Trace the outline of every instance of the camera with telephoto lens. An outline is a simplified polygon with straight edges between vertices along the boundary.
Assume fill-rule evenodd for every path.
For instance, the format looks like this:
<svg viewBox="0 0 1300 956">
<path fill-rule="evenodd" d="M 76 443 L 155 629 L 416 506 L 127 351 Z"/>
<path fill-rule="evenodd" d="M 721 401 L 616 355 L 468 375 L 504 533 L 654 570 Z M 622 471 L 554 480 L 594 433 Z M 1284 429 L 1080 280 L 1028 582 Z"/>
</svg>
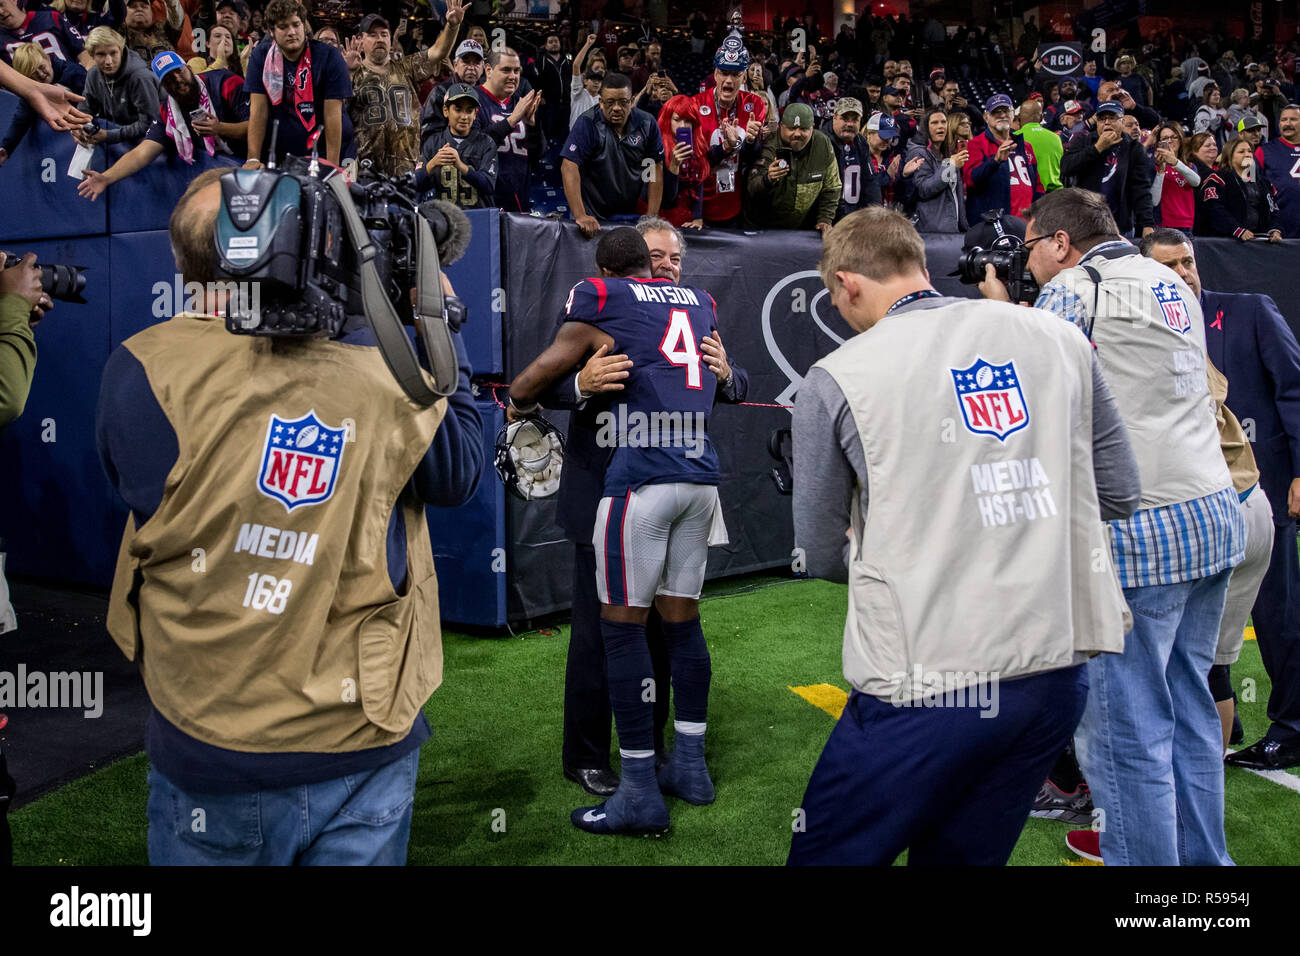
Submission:
<svg viewBox="0 0 1300 956">
<path fill-rule="evenodd" d="M 958 260 L 956 269 L 950 275 L 959 277 L 962 284 L 977 285 L 985 280 L 986 264 L 993 264 L 998 279 L 1006 284 L 1012 302 L 1034 302 L 1039 294 L 1040 288 L 1027 264 L 1029 253 L 1022 240 L 1016 236 L 1008 234 L 997 237 L 988 248 L 976 246 L 963 253 Z"/>
<path fill-rule="evenodd" d="M 40 263 L 38 259 L 37 265 L 41 271 L 41 288 L 52 300 L 83 304 L 87 303 L 82 294 L 86 286 L 85 267 L 72 265 Z M 11 268 L 19 266 L 23 256 L 7 252 L 4 268 Z"/>
<path fill-rule="evenodd" d="M 467 314 L 459 298 L 442 294 L 441 268 L 462 256 L 470 240 L 470 225 L 462 209 L 440 200 L 419 203 L 413 173 L 397 179 L 363 174 L 357 183 L 348 184 L 338 169 L 320 164 L 314 158 L 291 158 L 283 169 L 232 170 L 221 178 L 222 199 L 214 229 L 218 278 L 227 282 L 229 292 L 252 288 L 256 294 L 232 294 L 226 305 L 226 328 L 236 335 L 339 338 L 349 317 L 365 317 L 391 370 L 412 398 L 424 404 L 454 391 L 458 377 L 456 355 L 449 334 L 458 331 Z M 423 389 L 411 343 L 402 326 L 419 326 L 436 384 L 433 390 Z"/>
</svg>

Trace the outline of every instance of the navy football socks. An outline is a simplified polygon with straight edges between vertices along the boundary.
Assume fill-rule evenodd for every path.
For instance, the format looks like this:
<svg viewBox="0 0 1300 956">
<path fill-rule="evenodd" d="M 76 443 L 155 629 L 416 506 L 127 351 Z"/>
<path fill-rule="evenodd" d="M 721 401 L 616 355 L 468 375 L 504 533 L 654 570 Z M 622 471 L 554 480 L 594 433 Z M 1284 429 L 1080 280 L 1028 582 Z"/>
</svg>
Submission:
<svg viewBox="0 0 1300 956">
<path fill-rule="evenodd" d="M 647 751 L 653 754 L 653 697 L 646 701 L 647 679 L 653 680 L 653 669 L 643 625 L 602 620 L 600 625 L 606 656 L 607 683 L 621 752 L 635 755 Z M 661 690 L 654 688 L 656 696 Z"/>
<path fill-rule="evenodd" d="M 576 809 L 570 817 L 574 825 L 592 833 L 662 833 L 668 829 L 670 818 L 655 776 L 653 740 L 653 699 L 643 699 L 649 686 L 643 682 L 654 675 L 643 625 L 609 621 L 601 618 L 601 630 L 606 652 L 607 678 L 620 748 L 620 782 L 617 791 L 603 805 Z"/>
<path fill-rule="evenodd" d="M 711 661 L 698 616 L 686 622 L 663 622 L 662 626 L 670 657 L 675 715 L 675 746 L 671 757 L 658 771 L 659 784 L 662 791 L 696 805 L 705 805 L 713 802 L 715 795 L 704 757 L 704 745 L 709 685 L 711 678 Z"/>
</svg>

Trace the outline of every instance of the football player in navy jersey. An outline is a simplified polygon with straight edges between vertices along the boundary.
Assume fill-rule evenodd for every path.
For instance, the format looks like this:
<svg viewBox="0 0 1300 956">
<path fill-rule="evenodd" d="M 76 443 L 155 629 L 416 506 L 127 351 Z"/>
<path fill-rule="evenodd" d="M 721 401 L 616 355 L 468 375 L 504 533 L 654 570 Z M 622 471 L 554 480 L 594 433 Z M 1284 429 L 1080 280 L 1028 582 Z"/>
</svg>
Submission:
<svg viewBox="0 0 1300 956">
<path fill-rule="evenodd" d="M 1279 138 L 1261 144 L 1254 153 L 1260 169 L 1264 171 L 1275 189 L 1278 208 L 1276 223 L 1285 238 L 1300 238 L 1300 105 L 1290 103 L 1282 110 L 1279 120 Z"/>
<path fill-rule="evenodd" d="M 57 10 L 39 9 L 26 12 L 19 8 L 18 0 L 0 0 L 0 58 L 11 64 L 13 51 L 24 43 L 31 42 L 37 43 L 51 56 L 62 60 L 79 62 L 87 71 L 95 65 L 93 60 L 85 51 L 83 38 Z"/>
<path fill-rule="evenodd" d="M 539 92 L 530 89 L 523 79 L 519 57 L 513 49 L 505 48 L 489 52 L 486 61 L 487 67 L 482 84 L 474 89 L 481 105 L 475 127 L 486 131 L 499 145 L 498 168 L 494 205 L 511 212 L 528 212 L 531 207 L 528 188 L 529 156 L 526 146 L 527 127 L 535 124 L 536 113 L 541 101 Z"/>
<path fill-rule="evenodd" d="M 705 345 L 716 342 L 716 306 L 708 293 L 651 277 L 650 251 L 636 230 L 624 227 L 603 234 L 595 254 L 600 276 L 581 281 L 571 291 L 556 340 L 513 381 L 510 391 L 513 416 L 531 414 L 545 388 L 604 347 L 624 353 L 632 363 L 620 400 L 601 413 L 599 445 L 610 453 L 593 538 L 609 692 L 620 746 L 621 778 L 617 791 L 603 805 L 576 809 L 571 818 L 575 826 L 593 833 L 662 833 L 670 823 L 663 793 L 700 805 L 713 802 L 714 790 L 703 756 L 711 668 L 698 610 L 710 539 L 720 518 L 718 458 L 707 433 L 707 422 L 719 385 Z M 675 750 L 656 776 L 653 741 L 654 695 L 644 695 L 654 678 L 644 625 L 652 602 L 659 613 L 670 659 L 675 713 Z"/>
</svg>

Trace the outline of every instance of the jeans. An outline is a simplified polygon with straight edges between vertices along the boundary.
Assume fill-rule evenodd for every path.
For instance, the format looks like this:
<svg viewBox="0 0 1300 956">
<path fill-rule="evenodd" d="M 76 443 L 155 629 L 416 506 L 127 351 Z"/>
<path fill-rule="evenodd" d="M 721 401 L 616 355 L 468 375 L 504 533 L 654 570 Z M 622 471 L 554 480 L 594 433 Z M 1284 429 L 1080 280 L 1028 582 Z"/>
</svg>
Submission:
<svg viewBox="0 0 1300 956">
<path fill-rule="evenodd" d="M 1213 575 L 1177 584 L 1123 589 L 1135 621 L 1122 655 L 1102 654 L 1089 661 L 1090 694 L 1076 736 L 1076 750 L 1098 814 L 1101 854 L 1106 865 L 1231 865 L 1224 834 L 1224 779 L 1221 726 L 1206 679 L 1213 663 L 1231 570 Z"/>
<path fill-rule="evenodd" d="M 802 803 L 804 826 L 794 831 L 788 865 L 889 865 L 906 848 L 911 866 L 957 865 L 1004 866 L 1027 820 L 1035 795 L 1077 726 L 1087 691 L 1086 668 L 1075 666 L 998 683 L 995 717 L 974 707 L 903 707 L 854 690 L 813 772 Z"/>
<path fill-rule="evenodd" d="M 419 756 L 418 750 L 373 770 L 304 786 L 230 794 L 201 794 L 184 792 L 151 766 L 148 776 L 148 851 L 151 865 L 405 865 Z"/>
</svg>

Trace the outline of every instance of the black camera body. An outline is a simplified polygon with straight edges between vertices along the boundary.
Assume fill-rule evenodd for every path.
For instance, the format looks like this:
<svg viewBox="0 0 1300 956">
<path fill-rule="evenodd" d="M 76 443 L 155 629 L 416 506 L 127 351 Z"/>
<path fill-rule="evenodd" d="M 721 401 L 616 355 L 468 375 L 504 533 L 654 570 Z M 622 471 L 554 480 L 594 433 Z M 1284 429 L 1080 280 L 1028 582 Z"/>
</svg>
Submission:
<svg viewBox="0 0 1300 956">
<path fill-rule="evenodd" d="M 231 333 L 272 336 L 293 335 L 336 337 L 342 332 L 350 300 L 349 279 L 356 277 L 355 258 L 347 263 L 342 222 L 336 202 L 320 179 L 271 170 L 239 170 L 221 179 L 222 201 L 214 233 L 220 279 L 256 284 L 258 292 L 256 306 L 244 295 L 227 303 L 226 326 Z"/>
<path fill-rule="evenodd" d="M 326 180 L 312 172 L 307 159 L 292 158 L 284 169 L 237 170 L 221 179 L 222 199 L 214 233 L 220 279 L 258 284 L 257 308 L 250 307 L 246 297 L 234 300 L 226 315 L 227 330 L 235 334 L 338 337 L 348 317 L 363 314 L 360 251 L 348 234 L 339 202 Z M 415 236 L 417 215 L 430 222 L 444 265 L 459 257 L 468 241 L 469 224 L 458 210 L 447 211 L 445 203 L 419 203 L 413 175 L 401 178 L 364 177 L 347 190 L 365 228 L 369 244 L 366 253 L 375 266 L 385 293 L 404 325 L 415 324 L 409 292 L 416 284 L 419 267 Z M 459 298 L 447 297 L 448 322 L 457 331 L 466 316 Z"/>
<path fill-rule="evenodd" d="M 220 178 L 222 199 L 213 229 L 218 285 L 226 293 L 226 328 L 230 333 L 263 336 L 336 338 L 360 323 L 368 324 L 392 373 L 412 400 L 426 406 L 457 388 L 457 355 L 452 337 L 465 319 L 465 309 L 456 297 L 443 295 L 441 266 L 460 258 L 469 244 L 471 225 L 461 209 L 440 200 L 419 203 L 413 173 L 397 179 L 364 175 L 359 183 L 348 184 L 338 169 L 321 165 L 314 157 L 291 159 L 284 169 L 232 170 Z M 430 388 L 419 365 L 412 341 L 401 326 L 418 326 L 436 385 Z"/>
<path fill-rule="evenodd" d="M 1004 235 L 995 240 L 988 250 L 977 245 L 961 255 L 954 273 L 963 284 L 977 285 L 985 279 L 986 265 L 992 263 L 998 278 L 1006 284 L 1012 302 L 1034 302 L 1041 290 L 1027 263 L 1029 253 L 1022 240 L 1012 235 Z"/>
<path fill-rule="evenodd" d="M 85 267 L 73 265 L 38 263 L 41 273 L 41 285 L 43 290 L 52 300 L 83 304 L 87 301 L 82 295 L 86 284 Z M 23 257 L 17 254 L 6 252 L 5 269 L 20 266 Z"/>
</svg>

